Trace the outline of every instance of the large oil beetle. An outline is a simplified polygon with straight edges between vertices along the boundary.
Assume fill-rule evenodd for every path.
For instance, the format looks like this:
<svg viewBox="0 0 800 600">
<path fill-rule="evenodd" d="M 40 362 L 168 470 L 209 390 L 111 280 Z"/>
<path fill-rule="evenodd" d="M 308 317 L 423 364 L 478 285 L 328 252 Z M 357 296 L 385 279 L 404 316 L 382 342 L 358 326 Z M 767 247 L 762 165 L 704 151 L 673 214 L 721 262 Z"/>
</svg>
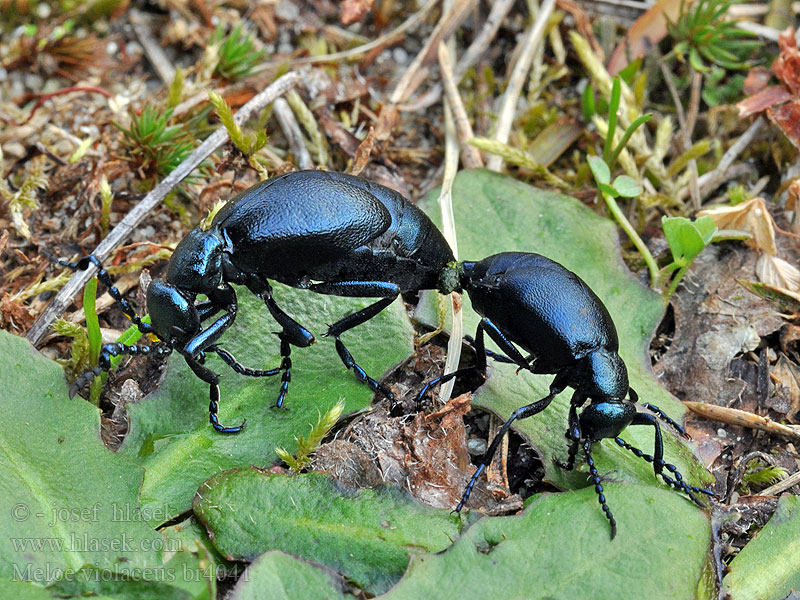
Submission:
<svg viewBox="0 0 800 600">
<path fill-rule="evenodd" d="M 711 491 L 688 485 L 675 466 L 664 461 L 660 419 L 685 436 L 685 430 L 654 405 L 642 404 L 657 416 L 636 410 L 637 394 L 629 385 L 626 366 L 618 354 L 618 340 L 614 323 L 602 302 L 579 277 L 559 264 L 541 255 L 531 253 L 507 252 L 490 256 L 478 262 L 463 262 L 459 282 L 469 295 L 474 308 L 482 317 L 475 334 L 476 366 L 460 370 L 429 382 L 417 395 L 420 400 L 431 385 L 441 383 L 475 369 L 485 376 L 488 356 L 534 373 L 555 375 L 546 397 L 515 410 L 492 441 L 467 486 L 456 511 L 463 508 L 479 476 L 490 462 L 504 435 L 516 420 L 527 418 L 546 409 L 556 395 L 569 387 L 574 389 L 570 404 L 566 437 L 569 441 L 568 460 L 559 466 L 568 470 L 573 469 L 578 449 L 582 450 L 602 509 L 610 523 L 612 539 L 616 533 L 616 522 L 606 502 L 600 477 L 592 459 L 592 443 L 611 437 L 620 445 L 652 464 L 655 474 L 671 486 L 686 493 L 696 504 L 704 506 L 694 493 L 713 495 Z M 628 425 L 649 425 L 656 431 L 653 456 L 644 453 L 618 436 Z M 497 354 L 485 348 L 484 333 L 488 335 L 505 354 Z M 522 348 L 529 356 L 524 356 L 515 346 Z"/>
<path fill-rule="evenodd" d="M 97 258 L 90 256 L 75 263 L 58 262 L 74 269 L 86 268 L 90 262 L 100 268 L 98 275 L 125 313 L 145 333 L 154 333 L 163 343 L 156 345 L 105 344 L 96 373 L 109 368 L 110 356 L 179 352 L 196 375 L 210 386 L 210 422 L 218 432 L 237 433 L 244 426 L 224 427 L 218 422 L 219 376 L 204 365 L 205 354 L 214 353 L 241 375 L 260 377 L 283 374 L 276 405 L 282 406 L 290 382 L 291 346 L 305 347 L 315 342 L 313 334 L 289 316 L 274 301 L 269 280 L 319 293 L 341 296 L 380 298 L 374 303 L 333 323 L 324 335 L 335 338 L 336 349 L 345 366 L 353 370 L 359 380 L 388 395 L 388 391 L 362 370 L 339 337 L 379 313 L 401 293 L 438 288 L 447 293 L 454 287 L 440 278 L 452 277 L 454 256 L 443 236 L 426 215 L 395 191 L 352 175 L 321 171 L 302 171 L 283 175 L 255 185 L 230 199 L 206 229 L 195 228 L 176 246 L 163 279 L 154 279 L 148 287 L 146 302 L 152 325 L 142 322 L 116 289 Z M 242 285 L 260 298 L 279 325 L 281 366 L 267 370 L 246 368 L 217 343 L 235 320 L 238 306 L 233 284 Z M 222 311 L 209 325 L 204 323 Z M 201 293 L 207 300 L 196 300 Z"/>
</svg>

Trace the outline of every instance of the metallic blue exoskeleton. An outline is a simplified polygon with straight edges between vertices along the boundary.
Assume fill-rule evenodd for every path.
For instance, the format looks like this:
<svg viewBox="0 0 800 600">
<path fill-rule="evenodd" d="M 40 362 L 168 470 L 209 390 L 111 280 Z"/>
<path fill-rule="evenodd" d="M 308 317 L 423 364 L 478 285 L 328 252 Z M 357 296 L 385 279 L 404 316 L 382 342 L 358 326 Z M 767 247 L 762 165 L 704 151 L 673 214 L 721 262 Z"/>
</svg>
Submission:
<svg viewBox="0 0 800 600">
<path fill-rule="evenodd" d="M 337 351 L 346 367 L 353 369 L 359 380 L 390 394 L 360 368 L 340 339 L 341 334 L 378 314 L 403 292 L 440 288 L 447 293 L 453 287 L 439 281 L 451 271 L 446 266 L 454 260 L 451 248 L 427 216 L 396 191 L 351 175 L 319 171 L 302 171 L 283 175 L 255 185 L 230 199 L 205 230 L 196 227 L 178 245 L 169 262 L 164 279 L 154 279 L 147 290 L 147 306 L 152 325 L 142 322 L 114 287 L 96 257 L 87 257 L 76 263 L 63 263 L 72 268 L 86 268 L 90 262 L 100 268 L 98 275 L 125 312 L 143 332 L 156 334 L 165 344 L 130 346 L 112 343 L 105 346 L 96 372 L 108 368 L 111 355 L 179 352 L 196 375 L 210 385 L 210 421 L 216 430 L 227 433 L 239 432 L 242 426 L 224 427 L 217 420 L 219 394 L 218 375 L 202 364 L 206 353 L 213 352 L 240 374 L 259 377 L 284 373 L 276 405 L 281 407 L 290 382 L 291 346 L 306 347 L 314 342 L 314 336 L 275 304 L 269 279 L 322 294 L 378 298 L 377 302 L 332 324 L 325 335 L 335 337 Z M 279 333 L 282 362 L 278 368 L 263 371 L 244 367 L 217 343 L 236 318 L 238 303 L 232 284 L 244 285 L 261 299 L 282 329 Z M 208 300 L 198 303 L 197 294 L 204 294 Z M 204 323 L 222 311 L 209 325 Z"/>
<path fill-rule="evenodd" d="M 546 397 L 514 411 L 495 437 L 481 460 L 456 509 L 462 509 L 481 473 L 490 462 L 504 435 L 514 421 L 532 416 L 546 409 L 557 394 L 569 387 L 573 388 L 566 436 L 570 442 L 568 461 L 560 466 L 569 470 L 573 469 L 579 444 L 583 450 L 600 503 L 611 525 L 612 537 L 616 534 L 616 523 L 606 502 L 599 476 L 591 456 L 591 444 L 604 438 L 614 438 L 618 444 L 653 464 L 655 473 L 671 486 L 683 491 L 695 502 L 702 505 L 693 492 L 713 495 L 710 491 L 686 484 L 675 466 L 664 461 L 661 428 L 653 415 L 636 411 L 637 394 L 629 386 L 627 370 L 618 353 L 619 345 L 615 326 L 605 306 L 592 290 L 576 275 L 559 264 L 537 253 L 507 252 L 490 256 L 478 262 L 465 262 L 461 264 L 460 285 L 468 292 L 474 310 L 482 316 L 475 335 L 476 369 L 485 376 L 488 356 L 534 373 L 555 375 Z M 649 425 L 655 428 L 654 456 L 647 455 L 618 437 L 628 425 Z M 684 429 L 654 405 L 644 404 L 661 419 L 685 436 Z M 420 400 L 431 385 L 444 382 L 473 369 L 467 368 L 429 382 L 419 394 Z M 488 335 L 506 355 L 500 355 L 485 349 L 484 334 Z M 516 347 L 529 354 L 526 358 Z"/>
</svg>

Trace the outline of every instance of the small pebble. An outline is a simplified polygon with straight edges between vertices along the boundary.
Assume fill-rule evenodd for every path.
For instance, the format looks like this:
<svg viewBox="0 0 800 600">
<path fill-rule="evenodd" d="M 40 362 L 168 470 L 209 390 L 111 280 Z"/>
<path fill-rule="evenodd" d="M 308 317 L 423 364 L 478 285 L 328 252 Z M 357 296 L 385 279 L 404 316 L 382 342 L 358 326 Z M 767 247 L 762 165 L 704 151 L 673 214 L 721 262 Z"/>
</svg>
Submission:
<svg viewBox="0 0 800 600">
<path fill-rule="evenodd" d="M 51 9 L 48 3 L 39 3 L 36 7 L 36 14 L 39 19 L 47 19 L 51 13 Z"/>
<path fill-rule="evenodd" d="M 488 445 L 486 440 L 479 438 L 470 438 L 467 442 L 467 447 L 469 454 L 474 456 L 481 455 L 485 454 Z"/>
<path fill-rule="evenodd" d="M 408 61 L 408 54 L 406 50 L 400 47 L 397 47 L 392 50 L 392 57 L 394 61 L 398 64 L 406 64 Z"/>
<path fill-rule="evenodd" d="M 119 49 L 119 45 L 114 41 L 110 41 L 107 45 L 106 47 L 106 51 L 109 56 L 114 56 L 118 53 Z"/>
<path fill-rule="evenodd" d="M 720 429 L 717 430 L 717 436 L 724 439 L 725 438 L 727 438 L 727 433 L 725 429 L 720 428 Z"/>
</svg>

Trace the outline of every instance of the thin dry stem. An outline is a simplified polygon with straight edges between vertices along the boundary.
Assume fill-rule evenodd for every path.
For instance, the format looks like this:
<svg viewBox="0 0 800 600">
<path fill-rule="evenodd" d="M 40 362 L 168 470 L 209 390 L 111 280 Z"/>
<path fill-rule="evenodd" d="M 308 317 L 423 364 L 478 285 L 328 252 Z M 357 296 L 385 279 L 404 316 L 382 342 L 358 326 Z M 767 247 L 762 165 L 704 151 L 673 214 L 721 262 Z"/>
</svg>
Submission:
<svg viewBox="0 0 800 600">
<path fill-rule="evenodd" d="M 509 83 L 503 97 L 494 136 L 494 140 L 504 143 L 508 141 L 516 110 L 516 106 L 532 62 L 537 47 L 543 38 L 545 27 L 555 6 L 555 0 L 545 0 L 536 19 L 532 24 L 520 44 L 521 50 L 519 59 L 516 64 L 509 79 Z M 500 156 L 494 155 L 488 159 L 487 167 L 492 170 L 499 171 L 503 168 L 503 160 Z"/>
</svg>

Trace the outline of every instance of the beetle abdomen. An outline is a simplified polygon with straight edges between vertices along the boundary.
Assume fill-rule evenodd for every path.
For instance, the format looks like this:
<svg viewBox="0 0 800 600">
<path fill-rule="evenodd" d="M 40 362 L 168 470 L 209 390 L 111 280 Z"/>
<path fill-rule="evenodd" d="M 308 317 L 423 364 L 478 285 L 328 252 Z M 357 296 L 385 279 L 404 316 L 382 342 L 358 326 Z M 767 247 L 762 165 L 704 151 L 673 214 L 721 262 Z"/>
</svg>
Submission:
<svg viewBox="0 0 800 600">
<path fill-rule="evenodd" d="M 615 328 L 608 311 L 590 288 L 576 275 L 559 264 L 541 255 L 530 253 L 509 252 L 491 256 L 471 266 L 466 275 L 469 281 L 466 287 L 476 311 L 493 322 L 509 339 L 537 357 L 537 368 L 548 372 L 571 364 L 593 350 L 604 348 L 614 351 L 618 350 L 618 341 Z"/>
<path fill-rule="evenodd" d="M 228 244 L 232 262 L 241 270 L 277 277 L 284 273 L 298 274 L 313 266 L 330 262 L 367 243 L 383 233 L 391 223 L 391 214 L 378 199 L 360 186 L 353 185 L 345 179 L 323 172 L 312 171 L 299 178 L 296 173 L 285 175 L 253 187 L 232 198 L 216 217 L 213 225 L 219 227 Z"/>
</svg>

